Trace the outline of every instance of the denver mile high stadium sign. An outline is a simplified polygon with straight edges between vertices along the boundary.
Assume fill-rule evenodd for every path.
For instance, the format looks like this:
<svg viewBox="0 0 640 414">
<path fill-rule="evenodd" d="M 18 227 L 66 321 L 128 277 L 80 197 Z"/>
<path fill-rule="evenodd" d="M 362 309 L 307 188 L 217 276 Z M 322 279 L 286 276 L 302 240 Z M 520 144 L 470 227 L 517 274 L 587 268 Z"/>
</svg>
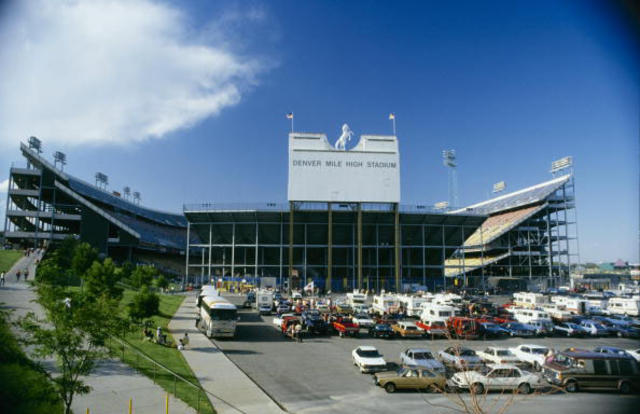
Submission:
<svg viewBox="0 0 640 414">
<path fill-rule="evenodd" d="M 288 197 L 289 201 L 345 202 L 400 203 L 400 170 L 398 144 L 396 136 L 362 135 L 358 143 L 351 150 L 346 150 L 346 144 L 354 134 L 345 123 L 342 128 L 342 134 L 336 142 L 335 147 L 330 145 L 326 135 L 294 132 L 289 134 L 289 156 Z"/>
</svg>

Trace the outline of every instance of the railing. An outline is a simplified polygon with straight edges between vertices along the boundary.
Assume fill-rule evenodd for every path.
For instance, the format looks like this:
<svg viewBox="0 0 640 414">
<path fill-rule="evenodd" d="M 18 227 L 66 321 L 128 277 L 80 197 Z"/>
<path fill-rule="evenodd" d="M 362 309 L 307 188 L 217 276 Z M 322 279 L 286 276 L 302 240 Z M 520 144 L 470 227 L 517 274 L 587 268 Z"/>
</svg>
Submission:
<svg viewBox="0 0 640 414">
<path fill-rule="evenodd" d="M 147 355 L 142 351 L 125 341 L 112 335 L 109 339 L 108 346 L 111 352 L 125 363 L 149 377 L 156 383 L 162 386 L 160 383 L 164 384 L 163 388 L 170 392 L 177 398 L 181 399 L 191 406 L 195 408 L 197 413 L 214 413 L 213 408 L 209 402 L 208 396 L 240 413 L 246 414 L 244 411 L 207 390 L 203 388 L 198 384 L 193 383 Z M 167 381 L 161 381 L 169 377 L 169 386 L 173 381 L 173 391 L 167 387 Z M 151 364 L 145 367 L 145 363 Z M 129 354 L 127 360 L 127 349 Z"/>
</svg>

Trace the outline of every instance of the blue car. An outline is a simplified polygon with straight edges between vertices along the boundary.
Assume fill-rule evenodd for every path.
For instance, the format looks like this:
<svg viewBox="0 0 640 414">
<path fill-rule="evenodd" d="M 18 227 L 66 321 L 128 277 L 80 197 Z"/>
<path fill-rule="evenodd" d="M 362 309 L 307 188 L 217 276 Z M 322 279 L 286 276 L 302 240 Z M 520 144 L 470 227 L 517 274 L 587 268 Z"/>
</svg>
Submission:
<svg viewBox="0 0 640 414">
<path fill-rule="evenodd" d="M 621 348 L 614 347 L 608 346 L 599 346 L 601 347 L 596 347 L 593 351 L 593 352 L 606 354 L 613 355 L 628 357 L 629 358 L 634 359 L 632 355 L 630 354 L 625 350 Z"/>
<path fill-rule="evenodd" d="M 368 332 L 371 337 L 378 338 L 390 338 L 394 336 L 394 332 L 389 324 L 376 324 L 370 328 Z"/>
<path fill-rule="evenodd" d="M 515 337 L 529 337 L 536 336 L 537 332 L 535 328 L 529 325 L 521 323 L 515 322 L 510 322 L 500 325 L 507 331 L 510 336 Z"/>
<path fill-rule="evenodd" d="M 509 331 L 502 327 L 494 323 L 488 322 L 484 323 L 480 323 L 479 335 L 483 338 L 498 338 L 503 337 L 509 335 Z"/>
</svg>

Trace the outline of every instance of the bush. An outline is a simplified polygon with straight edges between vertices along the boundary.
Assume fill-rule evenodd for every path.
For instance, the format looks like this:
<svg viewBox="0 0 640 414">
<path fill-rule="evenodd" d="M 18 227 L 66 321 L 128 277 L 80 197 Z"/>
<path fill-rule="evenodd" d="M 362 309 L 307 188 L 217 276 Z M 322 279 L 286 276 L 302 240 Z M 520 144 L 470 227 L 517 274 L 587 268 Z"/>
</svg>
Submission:
<svg viewBox="0 0 640 414">
<path fill-rule="evenodd" d="M 134 320 L 140 320 L 158 314 L 159 310 L 159 297 L 155 293 L 151 292 L 147 286 L 144 286 L 134 297 L 132 302 L 128 304 L 129 316 Z"/>
<path fill-rule="evenodd" d="M 155 267 L 147 266 L 138 266 L 132 271 L 130 279 L 133 286 L 138 288 L 151 285 L 153 278 L 156 273 Z"/>
</svg>

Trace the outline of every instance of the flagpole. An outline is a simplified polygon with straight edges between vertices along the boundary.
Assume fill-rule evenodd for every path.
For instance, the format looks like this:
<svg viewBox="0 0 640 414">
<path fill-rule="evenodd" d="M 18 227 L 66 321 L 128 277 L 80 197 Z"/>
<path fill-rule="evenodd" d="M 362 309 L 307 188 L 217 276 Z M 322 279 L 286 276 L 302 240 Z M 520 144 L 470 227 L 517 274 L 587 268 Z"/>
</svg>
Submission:
<svg viewBox="0 0 640 414">
<path fill-rule="evenodd" d="M 395 114 L 392 120 L 393 124 L 393 135 L 396 136 L 396 125 Z"/>
<path fill-rule="evenodd" d="M 292 114 L 291 121 L 291 133 L 295 132 L 294 131 L 294 117 Z"/>
</svg>

